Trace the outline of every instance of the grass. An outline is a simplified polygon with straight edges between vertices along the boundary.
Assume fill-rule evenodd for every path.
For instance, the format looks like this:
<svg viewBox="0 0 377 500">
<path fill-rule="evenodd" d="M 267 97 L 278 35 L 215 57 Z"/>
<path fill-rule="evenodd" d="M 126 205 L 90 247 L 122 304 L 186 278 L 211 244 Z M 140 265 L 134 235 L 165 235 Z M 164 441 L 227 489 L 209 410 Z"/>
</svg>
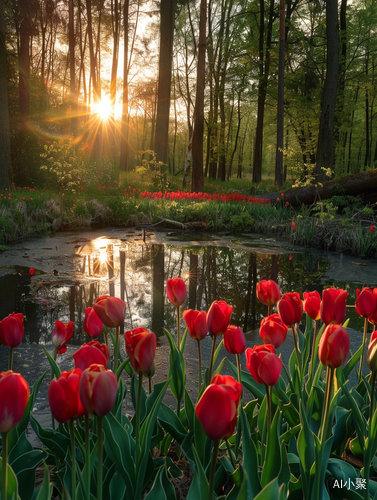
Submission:
<svg viewBox="0 0 377 500">
<path fill-rule="evenodd" d="M 213 232 L 256 232 L 283 239 L 298 245 L 311 246 L 348 253 L 363 257 L 375 256 L 377 249 L 377 234 L 369 229 L 377 224 L 376 214 L 373 206 L 364 207 L 361 199 L 350 197 L 325 201 L 310 207 L 303 206 L 298 210 L 280 203 L 275 206 L 231 201 L 226 202 L 208 201 L 199 202 L 182 200 L 139 198 L 139 191 L 153 191 L 157 181 L 151 176 L 139 176 L 135 173 L 129 173 L 120 179 L 120 187 L 80 188 L 73 192 L 66 192 L 63 197 L 57 189 L 48 189 L 40 187 L 14 187 L 10 193 L 5 190 L 0 194 L 0 251 L 7 245 L 26 237 L 47 234 L 56 230 L 79 229 L 94 227 L 152 225 L 166 220 Z M 250 183 L 244 180 L 236 179 L 226 183 L 206 179 L 205 192 L 250 195 Z M 167 178 L 169 191 L 181 191 L 181 180 L 179 176 Z M 271 181 L 264 181 L 257 190 L 275 189 Z M 294 230 L 291 226 L 293 220 L 296 225 Z"/>
</svg>

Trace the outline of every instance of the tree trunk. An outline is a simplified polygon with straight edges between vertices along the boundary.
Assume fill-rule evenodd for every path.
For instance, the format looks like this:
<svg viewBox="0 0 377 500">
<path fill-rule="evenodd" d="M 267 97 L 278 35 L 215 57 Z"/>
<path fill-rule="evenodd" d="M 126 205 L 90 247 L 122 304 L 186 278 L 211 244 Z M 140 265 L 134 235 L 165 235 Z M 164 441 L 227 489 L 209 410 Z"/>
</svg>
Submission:
<svg viewBox="0 0 377 500">
<path fill-rule="evenodd" d="M 318 180 L 323 181 L 325 177 L 325 173 L 323 169 L 328 170 L 333 168 L 334 158 L 334 148 L 333 133 L 334 119 L 339 71 L 339 36 L 338 13 L 338 4 L 337 0 L 326 0 L 326 22 L 327 44 L 327 62 L 326 75 L 323 94 L 323 99 L 318 142 L 316 160 L 316 176 Z"/>
<path fill-rule="evenodd" d="M 266 95 L 269 72 L 270 64 L 270 53 L 272 37 L 272 31 L 274 4 L 274 0 L 270 0 L 270 4 L 266 42 L 266 51 L 264 56 L 264 0 L 260 0 L 260 22 L 259 45 L 259 74 L 258 97 L 257 123 L 255 141 L 255 149 L 253 165 L 253 173 L 252 182 L 257 183 L 261 182 L 262 178 L 263 141 L 263 131 Z"/>
<path fill-rule="evenodd" d="M 283 183 L 283 163 L 284 157 L 283 153 L 284 145 L 284 77 L 285 55 L 285 0 L 280 0 L 279 19 L 279 56 L 278 79 L 278 91 L 277 114 L 277 145 L 276 152 L 275 175 L 275 183 L 280 187 Z"/>
<path fill-rule="evenodd" d="M 119 7 L 118 0 L 114 0 L 111 2 L 112 16 L 113 48 L 112 64 L 111 71 L 110 93 L 111 111 L 111 137 L 110 141 L 112 156 L 116 152 L 114 151 L 115 141 L 115 116 L 116 94 L 116 86 L 118 65 L 119 45 Z"/>
<path fill-rule="evenodd" d="M 69 61 L 70 67 L 70 96 L 72 111 L 72 131 L 74 136 L 78 135 L 77 134 L 77 99 L 75 77 L 75 43 L 74 20 L 74 0 L 69 0 L 69 53 L 70 57 Z"/>
<path fill-rule="evenodd" d="M 195 116 L 192 146 L 192 173 L 191 192 L 201 192 L 204 188 L 203 163 L 203 146 L 204 124 L 204 99 L 205 77 L 205 62 L 206 40 L 206 18 L 207 0 L 201 0 L 200 5 L 199 38 L 199 42 L 196 89 L 195 112 Z"/>
<path fill-rule="evenodd" d="M 161 17 L 160 24 L 160 43 L 159 64 L 157 113 L 154 149 L 157 160 L 166 164 L 168 156 L 169 116 L 171 87 L 173 48 L 174 27 L 176 4 L 176 0 L 161 0 L 160 13 Z"/>
<path fill-rule="evenodd" d="M 28 1 L 26 0 L 21 0 L 19 3 L 21 20 L 20 29 L 20 38 L 18 59 L 19 67 L 19 105 L 21 114 L 25 115 L 29 115 L 30 111 L 30 61 L 29 44 L 31 28 Z"/>
<path fill-rule="evenodd" d="M 1 101 L 0 111 L 0 189 L 10 189 L 11 185 L 10 179 L 11 167 L 10 140 L 9 115 L 8 100 L 7 78 L 6 75 L 6 56 L 5 33 L 4 6 L 4 0 L 0 0 L 0 103 Z"/>
</svg>

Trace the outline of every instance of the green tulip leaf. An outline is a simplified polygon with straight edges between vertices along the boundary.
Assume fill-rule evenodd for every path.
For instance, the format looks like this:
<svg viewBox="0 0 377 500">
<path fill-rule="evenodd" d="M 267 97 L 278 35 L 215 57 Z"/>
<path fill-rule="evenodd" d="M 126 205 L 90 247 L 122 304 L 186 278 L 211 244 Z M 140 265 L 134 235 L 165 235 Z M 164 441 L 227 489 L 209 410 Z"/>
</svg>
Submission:
<svg viewBox="0 0 377 500">
<path fill-rule="evenodd" d="M 130 499 L 134 498 L 134 486 L 136 483 L 136 476 L 134 461 L 133 457 L 134 453 L 134 443 L 130 433 L 130 428 L 126 429 L 116 420 L 112 413 L 108 413 L 102 420 L 104 433 L 105 433 L 105 448 L 106 452 L 117 465 L 127 487 L 127 494 Z"/>
<path fill-rule="evenodd" d="M 170 457 L 162 456 L 153 459 L 154 463 L 154 466 L 155 470 L 159 470 L 158 469 L 166 464 L 166 467 L 169 472 L 169 475 L 174 478 L 178 478 L 182 476 L 182 471 Z"/>
<path fill-rule="evenodd" d="M 180 344 L 180 350 L 182 354 L 183 354 L 187 337 L 188 329 L 187 327 L 186 327 L 182 338 Z"/>
<path fill-rule="evenodd" d="M 168 339 L 170 346 L 170 361 L 169 372 L 170 386 L 171 390 L 177 401 L 179 406 L 184 394 L 186 379 L 185 374 L 184 359 L 182 354 L 180 350 L 178 350 L 173 339 L 171 335 L 168 331 L 164 329 L 164 332 Z"/>
<path fill-rule="evenodd" d="M 143 375 L 139 374 L 138 376 L 133 373 L 132 372 L 131 381 L 131 396 L 132 402 L 136 413 L 137 404 L 138 382 L 138 377 L 140 377 Z M 143 421 L 146 414 L 146 410 L 145 406 L 147 397 L 144 387 L 142 387 L 141 398 L 140 418 L 140 422 L 142 422 Z"/>
<path fill-rule="evenodd" d="M 279 492 L 279 483 L 277 478 L 276 478 L 264 487 L 257 496 L 254 497 L 254 500 L 265 500 L 280 499 Z"/>
<path fill-rule="evenodd" d="M 196 414 L 195 413 L 194 422 L 194 441 L 196 452 L 199 458 L 205 469 L 209 463 L 211 458 L 211 454 L 212 442 L 206 435 L 204 430 Z"/>
<path fill-rule="evenodd" d="M 50 364 L 53 372 L 54 376 L 58 379 L 61 373 L 61 371 L 55 360 L 53 358 L 49 353 L 45 347 L 43 345 L 43 349 Z"/>
<path fill-rule="evenodd" d="M 193 479 L 187 496 L 187 500 L 208 500 L 209 498 L 208 489 L 209 491 L 209 484 L 206 475 L 199 457 L 194 444 L 192 448 L 195 463 L 195 467 Z"/>
<path fill-rule="evenodd" d="M 128 356 L 120 365 L 117 370 L 116 373 L 117 378 L 119 379 L 123 370 L 126 370 L 131 377 L 132 369 L 130 362 L 130 358 Z M 127 368 L 130 367 L 130 369 Z"/>
<path fill-rule="evenodd" d="M 343 393 L 347 399 L 349 403 L 352 410 L 352 418 L 358 435 L 362 443 L 366 440 L 367 436 L 366 427 L 367 429 L 367 423 L 365 418 L 356 402 L 354 397 L 350 393 L 347 388 L 345 384 L 342 385 Z"/>
<path fill-rule="evenodd" d="M 123 477 L 119 470 L 116 470 L 114 475 L 112 477 L 109 488 L 110 500 L 118 500 L 126 497 L 126 485 L 124 481 Z"/>
<path fill-rule="evenodd" d="M 305 498 L 308 498 L 311 491 L 311 483 L 310 472 L 315 459 L 314 437 L 312 432 L 310 429 L 306 414 L 306 410 L 300 402 L 300 415 L 302 428 L 298 436 L 297 443 L 297 448 L 301 461 L 301 467 L 302 471 L 301 476 L 302 486 Z"/>
<path fill-rule="evenodd" d="M 42 485 L 38 492 L 38 495 L 35 500 L 50 500 L 52 495 L 53 489 L 53 485 L 50 481 L 49 474 L 49 470 L 45 462 L 46 461 L 43 461 L 44 471 L 44 477 Z"/>
<path fill-rule="evenodd" d="M 250 432 L 246 416 L 243 408 L 241 408 L 239 417 L 241 420 L 241 426 L 243 438 L 242 442 L 243 460 L 243 465 L 244 473 L 246 470 L 247 476 L 247 498 L 254 498 L 261 490 L 258 469 L 258 455 L 254 443 L 251 438 Z"/>
<path fill-rule="evenodd" d="M 66 451 L 70 446 L 70 438 L 67 436 L 57 431 L 51 429 L 43 428 L 35 418 L 31 414 L 30 419 L 31 425 L 39 438 L 42 442 L 48 449 L 51 453 L 50 454 L 54 455 L 61 460 L 65 460 Z"/>
<path fill-rule="evenodd" d="M 267 447 L 267 451 L 264 464 L 263 464 L 262 469 L 261 482 L 263 488 L 275 478 L 278 477 L 281 467 L 281 462 L 280 443 L 278 429 L 280 428 L 281 414 L 279 408 L 276 412 L 271 424 L 268 430 Z"/>
<path fill-rule="evenodd" d="M 175 412 L 169 407 L 162 403 L 158 412 L 158 419 L 164 430 L 172 435 L 175 440 L 181 444 L 183 440 L 186 436 L 187 432 L 178 418 Z"/>
<path fill-rule="evenodd" d="M 168 478 L 166 465 L 163 465 L 158 471 L 151 489 L 145 498 L 145 500 L 172 500 L 176 499 L 175 490 L 173 485 Z"/>
<path fill-rule="evenodd" d="M 195 411 L 194 406 L 190 397 L 190 396 L 185 388 L 185 393 L 184 397 L 185 401 L 185 411 L 188 425 L 189 429 L 193 429 L 194 415 Z"/>
</svg>

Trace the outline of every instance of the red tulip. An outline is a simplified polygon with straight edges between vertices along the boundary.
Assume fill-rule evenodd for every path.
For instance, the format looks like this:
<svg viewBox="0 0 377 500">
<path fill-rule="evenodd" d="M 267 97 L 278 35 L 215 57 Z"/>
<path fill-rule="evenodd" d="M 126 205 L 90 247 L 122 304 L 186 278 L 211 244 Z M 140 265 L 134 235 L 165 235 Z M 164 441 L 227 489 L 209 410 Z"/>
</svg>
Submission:
<svg viewBox="0 0 377 500">
<path fill-rule="evenodd" d="M 276 384 L 279 379 L 282 367 L 282 361 L 275 353 L 274 345 L 269 344 L 259 346 L 255 346 L 254 349 L 248 348 L 246 351 L 247 368 L 254 379 L 259 383 L 268 386 L 272 386 Z"/>
<path fill-rule="evenodd" d="M 321 338 L 319 346 L 318 355 L 321 362 L 324 366 L 330 366 L 334 368 L 337 368 L 343 364 L 347 357 L 350 346 L 350 341 L 349 336 L 345 328 L 338 324 L 329 324 L 324 331 Z"/>
<path fill-rule="evenodd" d="M 318 291 L 314 291 L 310 292 L 303 292 L 304 302 L 303 307 L 304 311 L 308 314 L 311 319 L 316 321 L 320 319 L 320 315 L 321 299 L 320 295 Z"/>
<path fill-rule="evenodd" d="M 303 310 L 303 305 L 300 296 L 298 292 L 284 294 L 278 304 L 278 310 L 282 320 L 286 325 L 290 326 L 301 321 Z"/>
<path fill-rule="evenodd" d="M 377 324 L 377 305 L 376 307 L 372 314 L 368 317 L 368 321 L 373 324 Z M 376 304 L 377 302 L 377 288 L 374 288 L 372 292 L 373 294 L 376 299 Z"/>
<path fill-rule="evenodd" d="M 237 421 L 237 409 L 242 392 L 242 388 L 241 384 L 229 376 L 216 375 L 211 382 L 202 395 L 195 408 L 196 414 L 207 436 L 211 439 L 215 441 L 228 438 L 233 434 Z"/>
<path fill-rule="evenodd" d="M 92 364 L 101 364 L 106 368 L 109 361 L 109 351 L 107 346 L 97 341 L 91 341 L 83 345 L 72 356 L 74 360 L 75 367 L 83 371 L 87 368 Z"/>
<path fill-rule="evenodd" d="M 102 296 L 97 298 L 93 306 L 94 310 L 104 325 L 111 328 L 121 326 L 124 322 L 125 309 L 126 305 L 124 301 L 116 297 L 108 296 Z"/>
<path fill-rule="evenodd" d="M 93 413 L 100 417 L 109 413 L 114 405 L 118 387 L 118 383 L 116 375 L 111 371 L 106 369 L 103 365 L 93 364 L 82 373 L 79 385 L 79 394 L 86 413 L 91 414 Z"/>
<path fill-rule="evenodd" d="M 154 362 L 156 347 L 156 337 L 154 333 L 149 331 L 144 328 L 139 327 L 139 328 L 129 331 L 125 333 L 126 350 L 131 362 L 131 364 L 135 371 L 139 373 L 148 373 L 152 367 Z"/>
<path fill-rule="evenodd" d="M 74 324 L 71 320 L 69 323 L 63 323 L 59 320 L 55 322 L 55 327 L 52 333 L 52 343 L 57 350 L 57 354 L 64 354 L 67 350 L 67 342 L 72 339 L 74 331 Z"/>
<path fill-rule="evenodd" d="M 376 296 L 370 288 L 365 287 L 360 291 L 358 288 L 356 291 L 357 295 L 357 299 L 355 303 L 356 310 L 358 315 L 368 319 L 372 314 L 373 314 L 377 304 Z"/>
<path fill-rule="evenodd" d="M 174 306 L 179 307 L 183 303 L 186 298 L 187 294 L 187 290 L 186 285 L 183 279 L 179 278 L 175 278 L 169 279 L 167 281 L 166 293 L 169 300 Z"/>
<path fill-rule="evenodd" d="M 344 322 L 346 311 L 346 303 L 348 292 L 342 289 L 337 289 L 332 287 L 327 289 L 323 290 L 322 295 L 322 299 L 320 313 L 321 319 L 324 324 L 327 325 L 331 323 L 334 324 L 340 324 Z"/>
<path fill-rule="evenodd" d="M 100 319 L 92 307 L 88 307 L 85 311 L 85 316 L 83 326 L 84 331 L 93 339 L 97 338 L 102 332 L 103 325 Z"/>
<path fill-rule="evenodd" d="M 207 323 L 207 313 L 204 311 L 199 311 L 190 309 L 183 312 L 183 318 L 187 326 L 189 334 L 193 339 L 201 341 L 206 336 L 208 332 Z"/>
<path fill-rule="evenodd" d="M 291 226 L 291 227 L 294 231 L 296 229 L 296 225 L 294 221 L 292 221 Z"/>
<path fill-rule="evenodd" d="M 34 268 L 30 268 L 29 271 L 29 275 L 32 276 L 35 274 L 35 269 Z"/>
<path fill-rule="evenodd" d="M 61 373 L 58 379 L 54 378 L 50 383 L 48 394 L 49 401 L 51 412 L 55 419 L 61 423 L 65 423 L 73 419 L 83 416 L 85 411 L 80 399 L 79 392 L 79 384 L 82 373 L 80 369 L 75 368 L 75 369 Z"/>
<path fill-rule="evenodd" d="M 207 314 L 207 325 L 210 335 L 215 336 L 219 334 L 224 334 L 228 326 L 233 307 L 229 305 L 224 301 L 214 301 L 211 305 L 209 310 Z"/>
<path fill-rule="evenodd" d="M 14 348 L 18 346 L 22 341 L 24 334 L 24 329 L 23 322 L 24 318 L 22 313 L 12 313 L 3 319 L 0 323 L 0 340 L 3 345 L 10 348 Z"/>
<path fill-rule="evenodd" d="M 0 372 L 0 433 L 7 433 L 19 423 L 25 411 L 30 393 L 28 385 L 24 378 L 18 373 L 12 371 Z"/>
<path fill-rule="evenodd" d="M 272 280 L 263 280 L 257 284 L 256 293 L 259 300 L 265 305 L 273 305 L 277 303 L 280 298 L 280 291 L 278 286 L 276 282 Z"/>
<path fill-rule="evenodd" d="M 372 224 L 369 229 L 370 229 L 370 233 L 373 233 L 375 228 L 374 227 Z"/>
<path fill-rule="evenodd" d="M 285 340 L 288 328 L 286 324 L 285 325 L 281 318 L 278 314 L 273 314 L 269 316 L 262 319 L 259 332 L 260 336 L 265 344 L 272 344 L 276 348 L 280 347 Z"/>
<path fill-rule="evenodd" d="M 229 325 L 227 329 L 224 334 L 224 345 L 227 351 L 232 354 L 241 354 L 245 351 L 246 347 L 246 339 L 243 331 L 241 328 L 234 325 Z"/>
</svg>

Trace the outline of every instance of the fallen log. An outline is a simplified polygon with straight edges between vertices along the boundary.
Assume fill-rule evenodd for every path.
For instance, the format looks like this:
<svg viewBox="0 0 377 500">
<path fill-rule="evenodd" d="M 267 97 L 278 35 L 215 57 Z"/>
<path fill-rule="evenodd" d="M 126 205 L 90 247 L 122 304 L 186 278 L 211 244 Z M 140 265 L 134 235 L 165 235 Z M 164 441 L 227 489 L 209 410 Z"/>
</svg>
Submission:
<svg viewBox="0 0 377 500">
<path fill-rule="evenodd" d="M 274 205 L 280 198 L 287 202 L 293 206 L 297 206 L 301 204 L 312 204 L 317 201 L 328 199 L 336 195 L 350 195 L 355 196 L 360 195 L 366 203 L 370 203 L 377 202 L 377 168 L 369 171 L 342 177 L 323 183 L 323 187 L 316 187 L 312 185 L 299 188 L 294 188 L 284 191 L 284 198 L 281 197 L 281 191 L 264 195 L 256 196 L 259 198 L 269 198 Z"/>
</svg>

